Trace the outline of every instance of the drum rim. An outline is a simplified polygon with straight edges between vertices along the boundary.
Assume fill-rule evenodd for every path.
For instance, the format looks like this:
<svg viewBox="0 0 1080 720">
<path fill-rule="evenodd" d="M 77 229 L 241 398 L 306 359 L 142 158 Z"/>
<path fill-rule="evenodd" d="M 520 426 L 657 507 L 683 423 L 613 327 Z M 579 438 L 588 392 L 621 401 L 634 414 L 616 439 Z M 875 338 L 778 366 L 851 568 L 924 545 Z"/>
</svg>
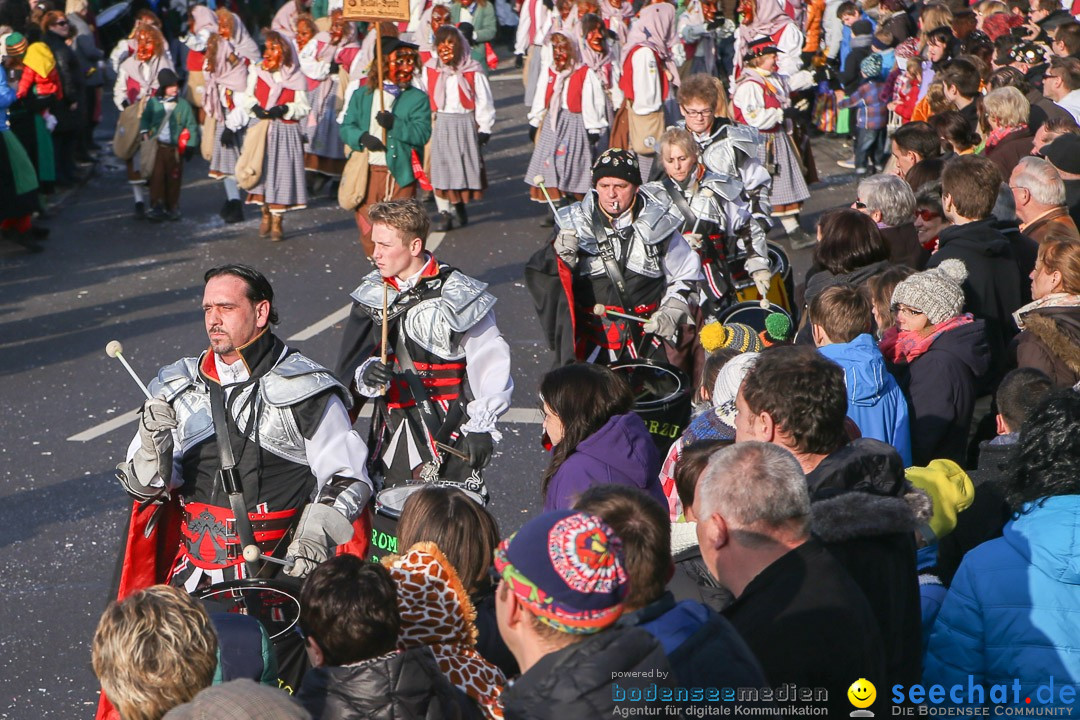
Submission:
<svg viewBox="0 0 1080 720">
<path fill-rule="evenodd" d="M 217 594 L 237 590 L 247 590 L 251 589 L 270 590 L 287 597 L 296 608 L 295 615 L 286 627 L 275 633 L 270 634 L 270 629 L 257 617 L 250 615 L 261 623 L 272 641 L 294 630 L 298 623 L 301 607 L 299 596 L 301 585 L 299 581 L 295 581 L 276 578 L 245 578 L 220 582 L 197 591 L 192 595 L 200 600 L 214 599 Z"/>
<path fill-rule="evenodd" d="M 125 10 L 130 10 L 133 4 L 134 0 L 120 0 L 120 2 L 114 3 L 97 13 L 95 23 L 99 28 L 114 21 L 116 19 L 123 16 Z M 114 8 L 117 8 L 124 5 L 123 10 L 117 12 L 115 17 L 107 19 L 105 22 L 101 22 L 101 17 Z"/>
<path fill-rule="evenodd" d="M 375 511 L 377 512 L 383 508 L 391 507 L 380 501 L 379 498 L 389 491 L 393 490 L 408 489 L 410 492 L 405 495 L 406 500 L 416 491 L 429 485 L 425 483 L 397 485 L 389 487 L 385 487 L 374 495 Z M 468 496 L 472 500 L 482 507 L 486 507 L 482 495 L 463 488 L 456 488 Z M 398 515 L 389 517 L 394 517 L 399 520 L 404 503 L 401 508 L 394 508 Z M 443 487 L 441 486 L 432 484 L 431 487 Z"/>
<path fill-rule="evenodd" d="M 624 361 L 608 366 L 613 371 L 627 367 L 638 367 L 645 366 L 664 371 L 673 376 L 679 384 L 676 391 L 661 399 L 636 402 L 633 406 L 632 410 L 649 410 L 662 407 L 679 399 L 683 394 L 693 391 L 689 376 L 676 366 L 645 358 L 640 359 Z"/>
</svg>

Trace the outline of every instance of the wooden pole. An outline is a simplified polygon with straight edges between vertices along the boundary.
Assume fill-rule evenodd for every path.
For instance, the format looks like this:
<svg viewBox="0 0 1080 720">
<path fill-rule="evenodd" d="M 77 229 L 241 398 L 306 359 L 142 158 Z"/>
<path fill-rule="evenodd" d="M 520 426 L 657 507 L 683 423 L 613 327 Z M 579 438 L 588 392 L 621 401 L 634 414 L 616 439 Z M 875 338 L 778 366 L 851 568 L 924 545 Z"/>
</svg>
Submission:
<svg viewBox="0 0 1080 720">
<path fill-rule="evenodd" d="M 385 111 L 385 106 L 383 88 L 384 79 L 382 69 L 383 58 L 381 36 L 381 23 L 377 20 L 374 25 L 376 35 L 377 55 L 376 53 L 378 86 L 377 90 L 379 99 L 380 111 Z M 382 141 L 385 146 L 387 140 L 386 129 L 380 126 L 381 130 Z"/>
<path fill-rule="evenodd" d="M 389 284 L 383 277 L 383 292 L 382 315 L 381 338 L 380 360 L 383 365 L 386 365 L 388 361 L 388 293 Z M 384 385 L 382 394 L 385 395 L 389 387 Z"/>
</svg>

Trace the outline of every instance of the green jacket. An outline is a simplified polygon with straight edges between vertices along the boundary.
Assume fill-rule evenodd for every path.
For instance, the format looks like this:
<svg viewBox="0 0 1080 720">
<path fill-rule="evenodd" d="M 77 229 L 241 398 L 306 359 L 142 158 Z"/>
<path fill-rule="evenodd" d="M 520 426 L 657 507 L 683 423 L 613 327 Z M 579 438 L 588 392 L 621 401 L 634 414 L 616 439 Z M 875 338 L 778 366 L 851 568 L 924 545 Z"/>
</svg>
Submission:
<svg viewBox="0 0 1080 720">
<path fill-rule="evenodd" d="M 190 136 L 187 142 L 187 147 L 199 148 L 200 142 L 200 128 L 191 105 L 188 101 L 178 97 L 175 109 L 169 117 L 170 145 L 177 146 L 180 132 L 185 129 L 189 130 Z M 165 110 L 162 100 L 156 97 L 151 97 L 148 101 L 140 120 L 140 132 L 146 132 L 154 136 L 159 132 L 165 116 Z"/>
<path fill-rule="evenodd" d="M 424 148 L 432 133 L 430 104 L 427 94 L 410 85 L 395 100 L 390 109 L 395 119 L 393 129 L 387 131 L 386 156 L 387 167 L 397 183 L 403 187 L 415 182 L 415 177 L 412 168 L 411 154 L 414 149 L 422 163 L 424 155 Z M 362 148 L 360 137 L 370 131 L 371 111 L 374 94 L 366 86 L 362 86 L 353 93 L 343 122 L 340 127 L 340 136 L 343 142 L 355 150 Z M 381 139 L 381 127 L 377 126 L 372 134 Z"/>
<path fill-rule="evenodd" d="M 484 44 L 489 42 L 495 38 L 497 31 L 496 17 L 494 8 L 493 0 L 489 0 L 483 4 L 478 0 L 474 0 L 472 7 L 475 40 L 472 44 L 471 56 L 479 63 L 487 74 L 486 55 Z M 461 3 L 456 1 L 451 4 L 451 23 L 455 25 L 459 24 L 462 8 Z"/>
</svg>

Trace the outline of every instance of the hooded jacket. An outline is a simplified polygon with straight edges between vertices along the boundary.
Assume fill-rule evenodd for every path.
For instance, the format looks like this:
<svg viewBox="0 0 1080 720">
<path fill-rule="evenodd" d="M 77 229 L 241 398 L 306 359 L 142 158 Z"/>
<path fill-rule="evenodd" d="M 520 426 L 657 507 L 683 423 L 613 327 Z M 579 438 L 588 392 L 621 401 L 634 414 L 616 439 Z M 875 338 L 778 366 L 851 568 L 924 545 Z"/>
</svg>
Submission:
<svg viewBox="0 0 1080 720">
<path fill-rule="evenodd" d="M 674 572 L 666 588 L 674 597 L 676 601 L 689 600 L 697 601 L 720 613 L 734 601 L 734 595 L 714 578 L 705 564 L 696 534 L 696 523 L 686 522 L 671 523 L 671 548 Z"/>
<path fill-rule="evenodd" d="M 1032 367 L 1043 371 L 1050 377 L 1056 387 L 1070 387 L 1080 381 L 1080 307 L 1039 307 L 1023 315 L 1025 329 L 1016 339 L 1016 364 L 1020 367 Z"/>
<path fill-rule="evenodd" d="M 509 720 L 567 720 L 579 718 L 611 718 L 618 706 L 642 708 L 647 702 L 617 703 L 614 698 L 619 691 L 634 687 L 646 689 L 653 684 L 657 687 L 676 687 L 669 662 L 660 643 L 650 633 L 638 628 L 611 627 L 545 656 L 503 692 L 502 697 L 505 717 Z M 647 676 L 632 676 L 634 672 L 651 674 Z"/>
<path fill-rule="evenodd" d="M 855 422 L 864 438 L 876 439 L 893 446 L 899 453 L 906 468 L 912 464 L 911 443 L 907 402 L 898 384 L 888 371 L 885 361 L 872 337 L 864 332 L 849 343 L 836 343 L 820 347 L 818 352 L 844 369 L 848 406 L 847 416 Z"/>
<path fill-rule="evenodd" d="M 395 720 L 399 718 L 414 718 L 426 720 L 480 718 L 480 712 L 473 703 L 444 677 L 429 649 L 417 648 L 406 651 L 397 651 L 347 666 L 312 668 L 305 676 L 297 698 L 316 720 Z"/>
<path fill-rule="evenodd" d="M 994 226 L 995 219 L 991 217 L 984 220 L 943 228 L 939 236 L 939 247 L 926 266 L 933 269 L 946 259 L 955 258 L 964 262 L 968 275 L 962 286 L 966 298 L 965 310 L 985 322 L 986 336 L 991 356 L 994 382 L 1000 377 L 1004 363 L 1007 344 L 1018 331 L 1010 315 L 1023 304 L 1018 265 L 1009 242 Z"/>
<path fill-rule="evenodd" d="M 967 688 L 969 674 L 976 685 L 1008 684 L 1007 704 L 1014 704 L 1013 679 L 1019 679 L 1018 705 L 1026 706 L 1025 697 L 1046 706 L 1045 692 L 1038 698 L 1037 687 L 1054 681 L 1052 705 L 1059 705 L 1060 690 L 1068 684 L 1080 692 L 1080 625 L 1076 619 L 1076 608 L 1080 607 L 1080 567 L 1075 560 L 1080 554 L 1080 495 L 1062 495 L 1029 504 L 1021 515 L 1006 524 L 1002 537 L 983 544 L 968 553 L 957 572 L 931 634 L 924 675 L 926 683 L 944 684 L 961 683 Z"/>
<path fill-rule="evenodd" d="M 600 429 L 581 442 L 568 456 L 551 479 L 547 489 L 544 510 L 569 509 L 577 496 L 594 485 L 615 484 L 633 487 L 643 490 L 656 499 L 667 510 L 668 504 L 659 480 L 660 458 L 657 448 L 642 419 L 633 412 L 611 417 Z"/>
<path fill-rule="evenodd" d="M 943 333 L 935 339 L 928 350 L 909 364 L 893 366 L 893 371 L 909 402 L 909 418 L 912 446 L 912 458 L 915 465 L 925 466 L 935 459 L 950 459 L 964 467 L 968 433 L 980 384 L 991 368 L 991 351 L 988 347 L 984 321 L 976 320 Z"/>
<path fill-rule="evenodd" d="M 921 675 L 921 608 L 918 586 L 914 532 L 930 520 L 931 506 L 928 496 L 906 482 L 900 457 L 893 448 L 877 440 L 862 438 L 849 443 L 825 458 L 807 477 L 811 498 L 812 532 L 848 572 L 865 594 L 877 620 L 883 644 L 887 685 L 916 683 Z"/>
</svg>

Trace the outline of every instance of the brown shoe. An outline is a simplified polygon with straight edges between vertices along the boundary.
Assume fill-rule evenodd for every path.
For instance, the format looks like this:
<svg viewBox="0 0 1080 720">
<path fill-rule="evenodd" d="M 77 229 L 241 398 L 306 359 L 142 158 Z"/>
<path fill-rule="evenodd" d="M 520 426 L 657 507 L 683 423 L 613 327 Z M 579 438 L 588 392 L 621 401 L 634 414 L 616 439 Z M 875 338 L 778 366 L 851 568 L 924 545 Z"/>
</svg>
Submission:
<svg viewBox="0 0 1080 720">
<path fill-rule="evenodd" d="M 284 240 L 282 224 L 283 218 L 283 213 L 272 213 L 271 217 L 270 241 L 277 242 Z"/>
<path fill-rule="evenodd" d="M 259 231 L 259 237 L 267 237 L 271 231 L 271 221 L 272 215 L 269 206 L 265 205 L 261 205 L 262 215 Z"/>
</svg>

